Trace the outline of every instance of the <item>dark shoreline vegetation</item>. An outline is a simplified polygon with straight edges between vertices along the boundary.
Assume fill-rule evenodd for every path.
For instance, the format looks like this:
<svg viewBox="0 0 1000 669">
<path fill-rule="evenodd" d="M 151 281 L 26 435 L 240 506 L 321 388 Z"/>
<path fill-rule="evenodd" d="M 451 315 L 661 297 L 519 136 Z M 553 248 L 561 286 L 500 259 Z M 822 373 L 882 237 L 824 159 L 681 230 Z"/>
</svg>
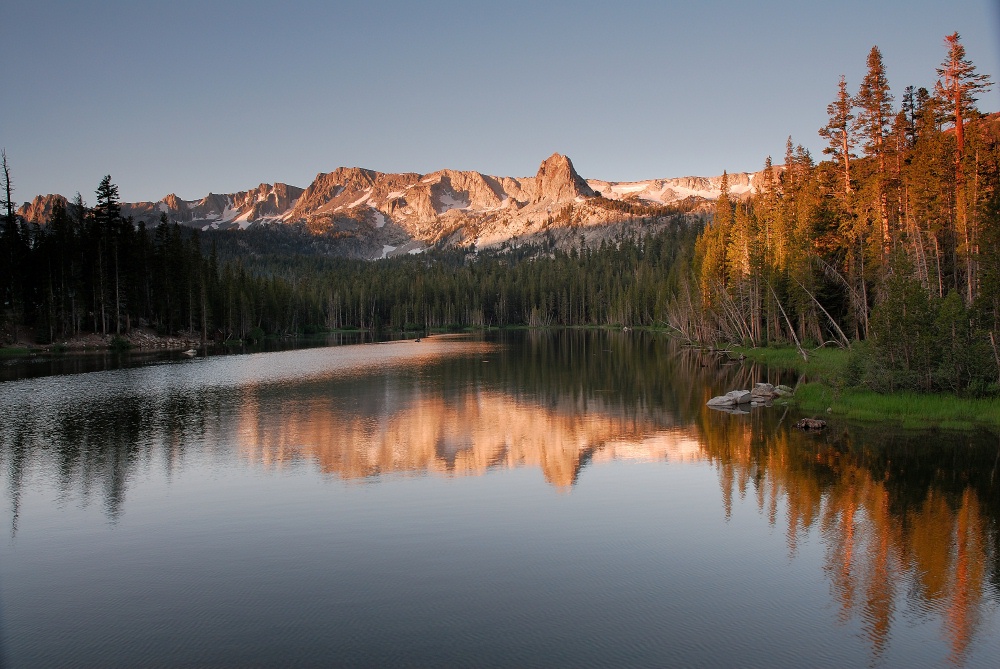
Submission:
<svg viewBox="0 0 1000 669">
<path fill-rule="evenodd" d="M 53 346 L 92 333 L 117 342 L 136 329 L 205 342 L 247 342 L 341 330 L 423 332 L 492 327 L 664 327 L 694 344 L 716 348 L 742 345 L 750 357 L 763 356 L 789 367 L 788 350 L 803 358 L 819 346 L 842 348 L 842 353 L 814 351 L 806 375 L 821 382 L 800 387 L 797 400 L 805 410 L 832 410 L 860 419 L 894 418 L 904 423 L 964 427 L 983 422 L 995 427 L 1000 384 L 1000 114 L 983 115 L 975 107 L 976 98 L 992 83 L 969 62 L 957 34 L 946 37 L 947 53 L 933 88 L 905 87 L 897 110 L 878 48 L 871 48 L 865 77 L 853 96 L 842 78 L 820 132 L 831 160 L 817 163 L 806 149 L 788 139 L 783 166 L 766 160 L 752 195 L 741 199 L 729 193 L 724 174 L 722 192 L 707 223 L 686 210 L 622 203 L 637 220 L 670 221 L 656 233 L 628 235 L 594 248 L 559 249 L 551 237 L 537 245 L 509 244 L 491 251 L 434 248 L 423 254 L 370 262 L 324 256 L 303 232 L 274 227 L 236 232 L 199 232 L 166 221 L 151 229 L 122 217 L 117 188 L 108 175 L 98 185 L 95 207 L 87 207 L 79 195 L 68 207 L 56 206 L 45 226 L 29 225 L 14 214 L 10 171 L 4 155 L 4 220 L 0 238 L 2 311 L 0 341 L 16 345 L 30 332 L 35 343 Z M 837 359 L 826 372 L 816 366 Z"/>
</svg>

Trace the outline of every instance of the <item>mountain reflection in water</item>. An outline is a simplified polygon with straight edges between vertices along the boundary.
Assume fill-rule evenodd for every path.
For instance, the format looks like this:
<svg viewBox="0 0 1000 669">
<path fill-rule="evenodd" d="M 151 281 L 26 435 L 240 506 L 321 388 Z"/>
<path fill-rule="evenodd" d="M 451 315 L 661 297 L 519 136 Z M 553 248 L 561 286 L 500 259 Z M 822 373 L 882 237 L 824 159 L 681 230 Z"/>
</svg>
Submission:
<svg viewBox="0 0 1000 669">
<path fill-rule="evenodd" d="M 342 398 L 322 397 L 283 408 L 277 416 L 262 408 L 259 398 L 246 398 L 239 413 L 238 430 L 240 450 L 249 460 L 271 466 L 304 458 L 314 461 L 322 471 L 350 479 L 395 473 L 428 473 L 454 475 L 480 475 L 493 468 L 533 467 L 541 470 L 547 482 L 562 489 L 574 485 L 585 463 L 618 459 L 659 460 L 703 458 L 699 443 L 693 430 L 665 430 L 655 420 L 620 415 L 602 402 L 587 403 L 583 411 L 567 411 L 519 402 L 501 392 L 478 389 L 447 398 L 429 396 L 415 387 L 405 394 L 398 387 L 389 401 L 395 408 L 374 418 L 369 414 L 360 415 Z"/>
<path fill-rule="evenodd" d="M 113 521 L 127 504 L 128 490 L 141 471 L 160 468 L 168 477 L 196 451 L 225 461 L 234 457 L 266 471 L 305 464 L 337 479 L 372 480 L 393 475 L 475 476 L 510 468 L 537 468 L 549 485 L 566 492 L 586 484 L 585 468 L 618 459 L 715 468 L 727 520 L 737 499 L 750 499 L 772 527 L 782 528 L 793 560 L 804 537 L 816 537 L 823 547 L 823 568 L 841 624 L 858 623 L 875 661 L 882 657 L 903 614 L 940 619 L 952 664 L 963 665 L 980 628 L 1000 600 L 1000 483 L 997 472 L 1000 449 L 995 435 L 896 434 L 891 430 L 842 425 L 818 436 L 792 430 L 793 413 L 777 406 L 738 417 L 709 410 L 704 403 L 712 395 L 778 375 L 754 367 L 728 366 L 650 334 L 571 332 L 517 334 L 497 343 L 459 340 L 342 349 L 352 363 L 331 363 L 338 349 L 319 349 L 198 363 L 0 384 L 0 405 L 7 420 L 0 427 L 0 451 L 16 536 L 23 488 L 32 481 L 53 480 L 61 499 L 99 497 Z"/>
</svg>

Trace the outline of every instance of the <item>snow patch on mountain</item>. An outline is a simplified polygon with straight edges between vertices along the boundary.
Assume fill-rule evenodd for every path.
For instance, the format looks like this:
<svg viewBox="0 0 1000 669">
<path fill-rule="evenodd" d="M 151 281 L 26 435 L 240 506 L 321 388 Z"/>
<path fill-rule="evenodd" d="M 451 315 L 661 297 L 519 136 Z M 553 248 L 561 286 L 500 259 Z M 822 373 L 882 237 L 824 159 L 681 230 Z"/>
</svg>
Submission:
<svg viewBox="0 0 1000 669">
<path fill-rule="evenodd" d="M 721 194 L 721 177 L 684 177 L 669 179 L 660 179 L 635 182 L 612 182 L 589 179 L 588 184 L 608 199 L 625 200 L 636 200 L 652 204 L 663 205 L 675 204 L 693 198 L 707 202 L 716 200 Z M 753 173 L 735 173 L 728 175 L 730 196 L 740 198 L 748 197 L 755 189 L 759 176 Z"/>
<path fill-rule="evenodd" d="M 437 209 L 438 214 L 443 214 L 451 209 L 466 210 L 470 208 L 470 201 L 457 196 L 453 193 L 445 192 L 438 195 L 439 205 Z"/>
<path fill-rule="evenodd" d="M 241 213 L 239 209 L 233 207 L 230 201 L 215 224 L 229 222 L 237 218 Z"/>
<path fill-rule="evenodd" d="M 371 187 L 364 192 L 364 193 L 359 199 L 346 206 L 349 209 L 351 209 L 359 206 L 365 203 L 370 199 L 371 195 Z"/>
</svg>

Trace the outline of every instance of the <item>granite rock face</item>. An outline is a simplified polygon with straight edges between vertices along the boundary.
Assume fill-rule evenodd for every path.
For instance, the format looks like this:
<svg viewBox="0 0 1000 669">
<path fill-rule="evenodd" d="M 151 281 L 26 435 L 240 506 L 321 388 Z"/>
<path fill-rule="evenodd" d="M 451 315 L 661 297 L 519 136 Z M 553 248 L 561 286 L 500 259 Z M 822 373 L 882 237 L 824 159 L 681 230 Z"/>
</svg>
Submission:
<svg viewBox="0 0 1000 669">
<path fill-rule="evenodd" d="M 27 202 L 23 204 L 17 209 L 16 214 L 28 222 L 42 225 L 50 220 L 55 206 L 59 203 L 66 208 L 69 204 L 64 196 L 56 194 L 49 194 L 47 195 L 39 195 L 33 198 L 31 202 Z"/>
<path fill-rule="evenodd" d="M 578 198 L 594 197 L 596 193 L 576 171 L 570 159 L 565 155 L 554 153 L 541 164 L 535 178 L 533 204 L 544 201 L 559 202 L 574 201 Z"/>
</svg>

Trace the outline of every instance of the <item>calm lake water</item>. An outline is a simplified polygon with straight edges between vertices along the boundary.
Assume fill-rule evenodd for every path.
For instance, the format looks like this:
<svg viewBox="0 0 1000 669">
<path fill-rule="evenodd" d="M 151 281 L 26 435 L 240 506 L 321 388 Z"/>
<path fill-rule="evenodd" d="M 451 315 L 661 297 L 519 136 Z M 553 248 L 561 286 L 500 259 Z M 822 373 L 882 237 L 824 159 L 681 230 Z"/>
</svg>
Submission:
<svg viewBox="0 0 1000 669">
<path fill-rule="evenodd" d="M 764 369 L 719 364 L 651 333 L 556 331 L 346 346 L 150 362 L 139 366 L 0 382 L 0 662 L 6 667 L 262 666 L 505 667 L 739 666 L 744 667 L 996 667 L 1000 661 L 1000 438 L 991 434 L 911 433 L 837 423 L 819 436 L 791 429 L 797 415 L 777 406 L 734 416 L 704 407 L 712 395 L 778 376 Z"/>
</svg>

